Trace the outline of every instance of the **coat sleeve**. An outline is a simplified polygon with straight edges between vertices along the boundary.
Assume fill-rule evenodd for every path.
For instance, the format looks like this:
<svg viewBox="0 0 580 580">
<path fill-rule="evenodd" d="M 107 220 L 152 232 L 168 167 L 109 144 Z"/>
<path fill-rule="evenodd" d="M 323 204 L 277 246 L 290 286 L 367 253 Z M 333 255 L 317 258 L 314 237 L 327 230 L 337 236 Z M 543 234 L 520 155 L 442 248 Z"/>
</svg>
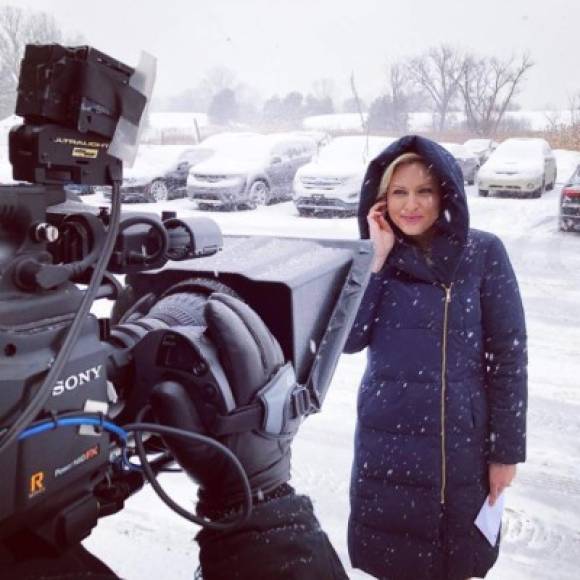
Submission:
<svg viewBox="0 0 580 580">
<path fill-rule="evenodd" d="M 204 580 L 256 580 L 348 580 L 346 573 L 327 535 L 320 527 L 309 497 L 293 494 L 255 505 L 248 521 L 234 530 L 218 532 L 204 529 L 196 537 L 200 548 L 200 563 Z"/>
<path fill-rule="evenodd" d="M 526 451 L 527 373 L 527 339 L 523 307 L 516 277 L 503 243 L 495 235 L 487 250 L 485 271 L 483 278 L 481 296 L 484 347 L 486 358 L 486 382 L 490 412 L 490 462 L 513 464 L 525 461 Z"/>
<path fill-rule="evenodd" d="M 372 332 L 372 328 L 382 293 L 383 284 L 385 283 L 385 278 L 379 273 L 371 275 L 356 316 L 343 350 L 348 354 L 356 353 L 368 346 Z"/>
</svg>

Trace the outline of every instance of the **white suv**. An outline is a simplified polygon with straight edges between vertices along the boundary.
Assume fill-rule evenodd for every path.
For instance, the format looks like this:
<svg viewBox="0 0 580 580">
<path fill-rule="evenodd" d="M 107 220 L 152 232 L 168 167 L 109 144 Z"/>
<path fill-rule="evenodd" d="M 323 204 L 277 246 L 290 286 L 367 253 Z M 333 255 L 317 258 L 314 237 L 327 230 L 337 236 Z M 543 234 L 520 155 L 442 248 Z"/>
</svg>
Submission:
<svg viewBox="0 0 580 580">
<path fill-rule="evenodd" d="M 362 182 L 369 162 L 396 139 L 386 137 L 357 135 L 338 137 L 332 140 L 329 145 L 323 148 L 315 160 L 299 169 L 294 179 L 294 191 L 293 200 L 300 215 L 306 216 L 324 212 L 341 213 L 355 213 L 358 207 Z"/>
</svg>

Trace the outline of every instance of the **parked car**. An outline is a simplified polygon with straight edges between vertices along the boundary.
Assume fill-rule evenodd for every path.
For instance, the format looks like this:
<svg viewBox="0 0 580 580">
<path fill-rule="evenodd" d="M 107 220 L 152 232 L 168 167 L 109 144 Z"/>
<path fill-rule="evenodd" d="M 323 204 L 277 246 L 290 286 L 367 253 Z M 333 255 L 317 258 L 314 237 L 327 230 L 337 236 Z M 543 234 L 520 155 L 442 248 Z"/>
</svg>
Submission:
<svg viewBox="0 0 580 580">
<path fill-rule="evenodd" d="M 569 180 L 564 186 L 561 191 L 559 209 L 559 226 L 561 231 L 571 231 L 576 229 L 580 229 L 580 165 L 578 165 L 575 172 L 572 175 Z"/>
<path fill-rule="evenodd" d="M 190 169 L 199 163 L 210 158 L 220 146 L 233 140 L 256 134 L 257 133 L 221 133 L 209 137 L 197 145 L 185 148 L 181 146 L 169 145 L 149 145 L 141 146 L 134 166 L 125 170 L 121 188 L 122 202 L 156 202 L 181 197 L 185 197 L 187 180 Z M 105 196 L 110 198 L 110 188 L 106 189 Z"/>
<path fill-rule="evenodd" d="M 156 202 L 184 196 L 187 177 L 190 167 L 201 160 L 207 158 L 208 153 L 196 146 L 186 149 L 182 146 L 164 145 L 142 145 L 139 149 L 137 157 L 133 166 L 124 169 L 123 181 L 121 187 L 121 198 L 123 202 Z M 111 187 L 105 187 L 102 192 L 106 198 L 111 198 Z"/>
<path fill-rule="evenodd" d="M 478 172 L 478 191 L 480 196 L 486 197 L 490 194 L 497 194 L 521 197 L 540 197 L 543 192 L 554 187 L 557 173 L 555 157 L 549 145 L 544 139 L 536 138 L 510 138 L 501 143 Z"/>
<path fill-rule="evenodd" d="M 361 187 L 368 162 L 395 140 L 387 137 L 357 135 L 337 137 L 321 150 L 313 162 L 303 166 L 296 174 L 294 181 L 294 192 L 293 201 L 300 215 L 306 216 L 321 213 L 354 213 L 358 207 Z"/>
<path fill-rule="evenodd" d="M 490 139 L 482 139 L 478 138 L 476 139 L 470 139 L 464 142 L 464 146 L 472 153 L 478 158 L 480 166 L 488 159 L 491 154 L 497 147 L 498 143 Z"/>
<path fill-rule="evenodd" d="M 313 140 L 316 144 L 319 149 L 327 145 L 331 142 L 332 138 L 328 133 L 324 131 L 308 130 L 295 130 L 297 131 L 292 131 L 292 135 L 309 138 Z"/>
<path fill-rule="evenodd" d="M 97 188 L 96 186 L 76 184 L 71 183 L 64 186 L 67 193 L 78 196 L 94 194 Z"/>
<path fill-rule="evenodd" d="M 291 197 L 293 179 L 296 172 L 301 166 L 310 161 L 316 151 L 317 145 L 311 138 L 285 133 L 249 136 L 241 140 L 231 141 L 220 147 L 212 158 L 199 164 L 190 172 L 187 182 L 187 195 L 202 209 L 217 207 L 227 209 L 236 209 L 243 207 L 252 209 L 269 203 L 276 199 L 286 199 Z"/>
<path fill-rule="evenodd" d="M 463 173 L 464 180 L 470 185 L 474 184 L 478 169 L 480 168 L 479 158 L 471 152 L 468 148 L 463 145 L 455 143 L 444 142 L 440 144 L 452 154 L 460 166 Z"/>
</svg>

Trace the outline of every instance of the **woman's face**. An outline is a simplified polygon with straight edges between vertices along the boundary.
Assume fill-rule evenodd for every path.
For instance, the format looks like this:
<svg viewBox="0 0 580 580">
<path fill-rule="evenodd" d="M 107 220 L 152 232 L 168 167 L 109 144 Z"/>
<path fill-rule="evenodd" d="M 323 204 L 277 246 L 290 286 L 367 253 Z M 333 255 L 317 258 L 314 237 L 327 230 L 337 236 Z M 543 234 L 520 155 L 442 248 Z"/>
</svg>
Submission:
<svg viewBox="0 0 580 580">
<path fill-rule="evenodd" d="M 387 212 L 393 223 L 405 234 L 412 237 L 416 237 L 419 242 L 426 240 L 429 231 L 439 216 L 441 205 L 441 197 L 440 186 L 424 164 L 420 162 L 407 163 L 396 168 L 394 172 L 387 190 Z"/>
</svg>

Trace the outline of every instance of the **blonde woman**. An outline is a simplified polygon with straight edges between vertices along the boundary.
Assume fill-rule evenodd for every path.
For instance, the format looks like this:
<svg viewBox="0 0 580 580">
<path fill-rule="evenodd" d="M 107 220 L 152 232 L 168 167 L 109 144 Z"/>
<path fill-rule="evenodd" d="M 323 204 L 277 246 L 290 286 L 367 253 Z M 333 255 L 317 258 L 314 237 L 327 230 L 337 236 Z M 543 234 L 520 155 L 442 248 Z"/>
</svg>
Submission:
<svg viewBox="0 0 580 580">
<path fill-rule="evenodd" d="M 495 235 L 469 228 L 469 216 L 461 171 L 453 157 L 438 144 L 418 136 L 405 136 L 390 146 L 370 164 L 364 183 L 359 211 L 360 236 L 372 239 L 375 251 L 373 272 L 344 351 L 353 353 L 367 347 L 368 363 L 359 389 L 349 524 L 349 550 L 353 566 L 384 580 L 464 580 L 471 577 L 484 577 L 498 556 L 499 540 L 492 546 L 473 523 L 485 500 L 493 504 L 515 476 L 517 463 L 525 460 L 525 424 L 527 393 L 526 333 L 524 315 L 516 278 L 503 244 Z"/>
</svg>

